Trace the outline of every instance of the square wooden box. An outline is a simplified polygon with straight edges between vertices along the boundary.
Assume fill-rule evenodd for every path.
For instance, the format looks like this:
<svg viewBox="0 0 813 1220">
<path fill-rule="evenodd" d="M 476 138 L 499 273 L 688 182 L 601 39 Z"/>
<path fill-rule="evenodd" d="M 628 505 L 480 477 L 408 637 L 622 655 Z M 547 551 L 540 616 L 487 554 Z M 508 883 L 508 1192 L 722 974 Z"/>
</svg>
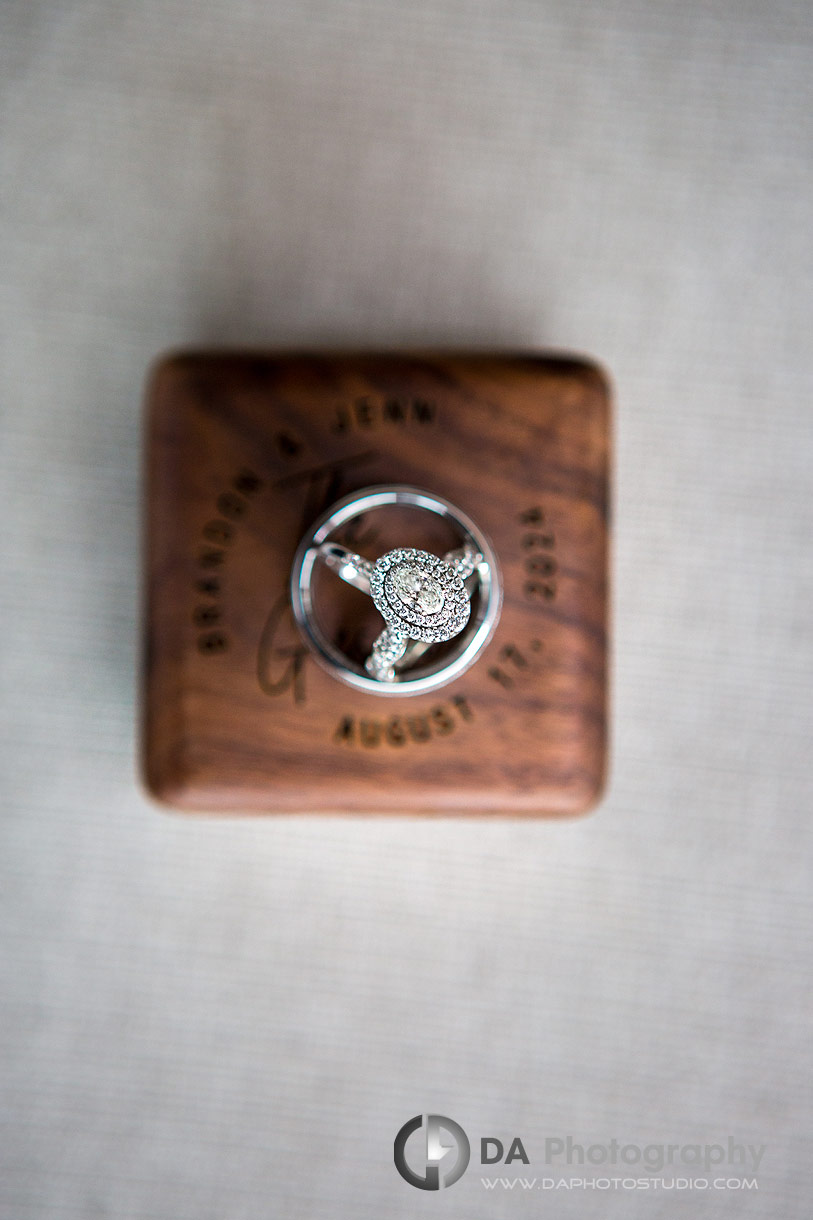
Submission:
<svg viewBox="0 0 813 1220">
<path fill-rule="evenodd" d="M 169 356 L 155 368 L 148 387 L 146 451 L 146 575 L 143 754 L 146 784 L 155 798 L 179 808 L 206 811 L 565 815 L 586 811 L 599 797 L 605 775 L 607 723 L 607 593 L 610 432 L 609 390 L 597 366 L 575 358 L 543 355 L 192 353 Z M 472 669 L 433 695 L 386 699 L 347 687 L 317 666 L 295 629 L 286 588 L 293 554 L 306 526 L 341 495 L 381 483 L 407 483 L 441 494 L 470 515 L 491 538 L 502 566 L 504 609 L 494 637 Z M 378 554 L 369 537 L 368 558 Z"/>
</svg>

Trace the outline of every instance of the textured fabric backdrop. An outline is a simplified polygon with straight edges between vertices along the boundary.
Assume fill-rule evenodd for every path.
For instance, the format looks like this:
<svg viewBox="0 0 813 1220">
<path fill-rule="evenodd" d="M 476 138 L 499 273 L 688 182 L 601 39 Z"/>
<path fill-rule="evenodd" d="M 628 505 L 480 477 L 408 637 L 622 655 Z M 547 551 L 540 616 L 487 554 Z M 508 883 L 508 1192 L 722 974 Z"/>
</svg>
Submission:
<svg viewBox="0 0 813 1220">
<path fill-rule="evenodd" d="M 5 0 L 0 10 L 3 567 L 2 901 L 3 905 L 1 1213 L 4 1219 L 235 1220 L 443 1216 L 595 1218 L 810 1217 L 811 611 L 813 12 L 805 0 L 413 0 L 72 0 Z M 611 792 L 596 816 L 574 823 L 178 819 L 147 804 L 134 778 L 140 400 L 146 365 L 167 347 L 214 343 L 317 345 L 450 344 L 585 350 L 607 364 L 617 385 L 614 742 Z M 522 1136 L 537 1174 L 545 1137 L 569 1134 L 586 1143 L 767 1143 L 756 1192 L 485 1192 L 477 1164 L 448 1192 L 417 1192 L 394 1173 L 391 1140 L 416 1112 L 451 1115 L 472 1135 Z"/>
</svg>

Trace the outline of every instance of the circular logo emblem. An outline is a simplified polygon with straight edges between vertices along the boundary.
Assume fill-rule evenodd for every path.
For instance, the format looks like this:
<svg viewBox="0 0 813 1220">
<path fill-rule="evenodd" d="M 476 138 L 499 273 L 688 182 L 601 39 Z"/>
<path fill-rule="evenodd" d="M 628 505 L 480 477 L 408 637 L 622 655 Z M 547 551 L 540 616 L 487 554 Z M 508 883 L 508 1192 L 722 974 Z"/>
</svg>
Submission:
<svg viewBox="0 0 813 1220">
<path fill-rule="evenodd" d="M 413 1140 L 409 1150 L 410 1161 L 407 1160 L 407 1144 L 411 1136 L 424 1126 L 424 1116 L 418 1115 L 404 1124 L 396 1136 L 394 1143 L 394 1163 L 400 1175 L 411 1185 L 419 1189 L 432 1190 L 450 1186 L 459 1180 L 467 1168 L 470 1157 L 470 1145 L 467 1135 L 459 1124 L 449 1118 L 438 1115 L 427 1115 L 425 1123 L 425 1137 L 423 1141 Z M 457 1154 L 447 1161 L 453 1151 Z"/>
</svg>

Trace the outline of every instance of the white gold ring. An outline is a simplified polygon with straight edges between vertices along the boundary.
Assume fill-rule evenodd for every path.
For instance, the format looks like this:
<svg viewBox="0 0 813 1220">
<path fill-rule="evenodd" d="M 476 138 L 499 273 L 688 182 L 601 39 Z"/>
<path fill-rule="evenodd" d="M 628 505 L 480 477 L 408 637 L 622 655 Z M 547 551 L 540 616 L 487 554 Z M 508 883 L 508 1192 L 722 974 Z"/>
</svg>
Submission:
<svg viewBox="0 0 813 1220">
<path fill-rule="evenodd" d="M 291 577 L 291 596 L 294 615 L 303 636 L 322 665 L 345 683 L 379 694 L 417 694 L 446 684 L 469 667 L 490 638 L 500 613 L 501 589 L 497 559 L 487 538 L 469 518 L 443 498 L 410 486 L 393 485 L 365 489 L 341 500 L 324 514 L 303 538 L 294 561 Z M 362 515 L 389 505 L 420 509 L 444 518 L 458 536 L 461 544 L 441 557 L 416 547 L 398 547 L 371 561 L 330 537 Z M 350 659 L 322 630 L 313 597 L 314 570 L 318 564 L 327 566 L 345 582 L 369 595 L 385 622 L 363 665 Z M 441 653 L 434 647 L 451 641 L 455 644 Z"/>
<path fill-rule="evenodd" d="M 471 615 L 470 591 L 464 582 L 483 561 L 483 555 L 468 546 L 449 552 L 442 559 L 426 551 L 413 548 L 401 548 L 388 552 L 373 563 L 335 543 L 327 542 L 318 547 L 318 558 L 348 583 L 370 594 L 387 625 L 375 641 L 364 668 L 375 680 L 395 682 L 395 666 L 406 669 L 423 650 L 409 648 L 410 642 L 429 645 L 446 641 L 461 633 Z"/>
</svg>

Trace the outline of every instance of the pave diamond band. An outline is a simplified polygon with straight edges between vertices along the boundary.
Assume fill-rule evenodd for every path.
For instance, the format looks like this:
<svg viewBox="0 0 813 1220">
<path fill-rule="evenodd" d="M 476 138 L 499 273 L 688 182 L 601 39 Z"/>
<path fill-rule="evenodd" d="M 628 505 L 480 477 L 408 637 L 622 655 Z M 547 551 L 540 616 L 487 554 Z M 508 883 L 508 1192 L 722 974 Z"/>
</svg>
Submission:
<svg viewBox="0 0 813 1220">
<path fill-rule="evenodd" d="M 411 695 L 437 689 L 466 670 L 489 640 L 498 619 L 502 601 L 497 559 L 487 538 L 466 515 L 438 495 L 405 485 L 382 485 L 355 492 L 332 506 L 308 531 L 298 547 L 291 573 L 291 601 L 296 623 L 317 660 L 336 677 L 358 689 L 384 695 Z M 362 535 L 350 525 L 365 517 L 364 533 L 372 526 L 375 535 L 375 512 L 393 506 L 416 513 L 418 533 L 426 533 L 420 513 L 442 518 L 446 529 L 460 540 L 458 546 L 441 556 L 413 547 L 398 547 L 372 560 L 339 543 L 338 538 Z M 315 586 L 316 567 L 325 567 L 370 597 L 384 621 L 366 659 L 361 663 L 354 647 L 349 653 L 332 638 L 336 626 L 328 633 L 323 624 L 336 622 L 335 613 L 314 603 L 315 588 L 320 599 L 329 597 L 327 584 Z M 447 649 L 434 647 L 448 642 Z"/>
<path fill-rule="evenodd" d="M 342 546 L 327 542 L 321 545 L 319 549 L 319 557 L 328 567 L 337 572 L 342 579 L 365 592 L 370 593 L 370 578 L 373 572 L 374 564 Z"/>
<path fill-rule="evenodd" d="M 395 681 L 395 666 L 403 658 L 409 643 L 407 636 L 390 627 L 386 627 L 376 639 L 369 657 L 365 663 L 365 669 L 374 678 L 380 681 L 391 682 Z"/>
</svg>

